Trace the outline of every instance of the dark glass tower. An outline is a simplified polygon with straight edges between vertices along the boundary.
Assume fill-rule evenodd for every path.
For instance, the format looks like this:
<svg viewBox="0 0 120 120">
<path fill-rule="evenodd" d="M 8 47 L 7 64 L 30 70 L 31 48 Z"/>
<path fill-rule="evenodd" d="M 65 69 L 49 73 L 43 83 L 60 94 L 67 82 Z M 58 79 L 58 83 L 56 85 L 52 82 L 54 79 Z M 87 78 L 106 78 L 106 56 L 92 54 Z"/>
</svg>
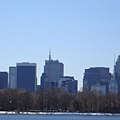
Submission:
<svg viewBox="0 0 120 120">
<path fill-rule="evenodd" d="M 36 63 L 17 63 L 17 88 L 20 89 L 26 89 L 27 91 L 34 92 L 36 91 L 36 87 L 37 83 L 36 78 Z"/>
<path fill-rule="evenodd" d="M 109 82 L 111 78 L 111 74 L 109 72 L 109 68 L 101 67 L 93 67 L 95 68 L 85 69 L 85 71 L 83 81 L 83 88 L 84 92 L 86 90 L 91 90 L 91 87 L 94 85 L 105 85 L 106 87 L 106 93 L 110 92 L 109 91 Z"/>
<path fill-rule="evenodd" d="M 64 90 L 70 93 L 75 93 L 76 95 L 77 91 L 77 83 L 78 81 L 74 79 L 74 77 L 69 76 L 65 76 L 60 78 L 59 79 L 59 87 Z"/>
<path fill-rule="evenodd" d="M 46 79 L 41 81 L 41 83 L 44 84 L 44 88 L 46 89 L 50 89 L 52 87 L 57 87 L 58 85 L 59 77 L 63 77 L 64 75 L 64 67 L 63 63 L 61 63 L 57 60 L 52 60 L 51 57 L 51 51 L 49 55 L 49 60 L 46 60 L 45 63 L 44 70 L 44 74 L 42 75 L 46 75 L 45 78 Z M 45 81 L 45 84 L 43 83 L 42 82 L 43 81 Z M 44 78 L 43 76 L 42 79 Z"/>
<path fill-rule="evenodd" d="M 0 72 L 0 89 L 7 88 L 8 86 L 8 73 L 6 72 Z"/>
</svg>

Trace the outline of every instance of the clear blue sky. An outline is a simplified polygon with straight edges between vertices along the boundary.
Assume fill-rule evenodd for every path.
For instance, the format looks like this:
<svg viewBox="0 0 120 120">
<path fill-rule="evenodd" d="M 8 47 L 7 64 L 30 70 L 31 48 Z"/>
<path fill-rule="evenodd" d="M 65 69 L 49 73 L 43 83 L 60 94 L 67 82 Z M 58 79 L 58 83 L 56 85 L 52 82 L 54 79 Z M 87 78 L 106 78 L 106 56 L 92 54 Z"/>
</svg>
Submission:
<svg viewBox="0 0 120 120">
<path fill-rule="evenodd" d="M 65 64 L 65 75 L 74 76 L 79 82 L 79 90 L 82 85 L 82 82 L 84 70 L 90 67 L 109 67 L 111 72 L 113 71 L 114 54 L 116 57 L 120 54 L 120 0 L 0 0 L 0 71 L 8 71 L 9 66 L 15 66 L 19 62 L 25 62 L 25 61 L 37 63 L 37 76 L 39 81 L 42 73 L 46 58 L 48 60 L 49 48 L 50 46 L 52 50 L 52 59 L 57 59 Z"/>
</svg>

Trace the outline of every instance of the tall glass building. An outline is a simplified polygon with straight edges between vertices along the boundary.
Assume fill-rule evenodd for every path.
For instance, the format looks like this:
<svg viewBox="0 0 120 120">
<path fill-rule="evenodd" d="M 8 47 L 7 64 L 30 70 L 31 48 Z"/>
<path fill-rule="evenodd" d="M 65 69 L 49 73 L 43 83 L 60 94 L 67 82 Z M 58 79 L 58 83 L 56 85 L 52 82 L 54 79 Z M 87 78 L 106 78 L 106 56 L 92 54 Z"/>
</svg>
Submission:
<svg viewBox="0 0 120 120">
<path fill-rule="evenodd" d="M 61 89 L 66 91 L 70 93 L 75 93 L 76 94 L 77 93 L 77 89 L 78 81 L 73 78 L 75 77 L 67 76 L 63 76 L 65 77 L 60 77 L 59 80 L 58 87 L 61 88 Z"/>
<path fill-rule="evenodd" d="M 0 72 L 0 89 L 3 89 L 8 87 L 8 73 L 6 72 Z"/>
<path fill-rule="evenodd" d="M 105 85 L 106 87 L 106 93 L 110 92 L 109 91 L 109 82 L 111 78 L 111 74 L 109 72 L 109 68 L 101 67 L 92 67 L 94 68 L 85 69 L 85 71 L 83 81 L 83 88 L 84 92 L 86 89 L 91 90 L 91 87 L 94 85 Z"/>
<path fill-rule="evenodd" d="M 117 94 L 118 92 L 118 85 L 116 80 L 115 79 L 111 79 L 109 85 L 109 91 L 110 93 L 114 93 Z"/>
<path fill-rule="evenodd" d="M 119 55 L 115 65 L 115 78 L 117 82 L 118 86 L 118 93 L 120 93 L 120 55 Z"/>
<path fill-rule="evenodd" d="M 9 88 L 13 88 L 13 89 L 17 88 L 17 81 L 16 76 L 17 78 L 16 74 L 17 75 L 16 67 L 9 67 Z"/>
<path fill-rule="evenodd" d="M 36 63 L 17 63 L 17 88 L 20 89 L 26 89 L 27 91 L 34 92 L 36 91 L 37 80 L 36 77 Z"/>
<path fill-rule="evenodd" d="M 52 60 L 51 57 L 51 53 L 49 56 L 49 60 L 46 60 L 45 63 L 44 69 L 44 73 L 41 78 L 42 78 L 41 81 L 42 84 L 40 85 L 45 89 L 50 89 L 52 87 L 57 87 L 59 79 L 59 77 L 63 77 L 64 75 L 64 67 L 63 63 L 61 63 L 57 60 Z M 43 79 L 44 77 L 45 75 L 45 79 Z"/>
</svg>

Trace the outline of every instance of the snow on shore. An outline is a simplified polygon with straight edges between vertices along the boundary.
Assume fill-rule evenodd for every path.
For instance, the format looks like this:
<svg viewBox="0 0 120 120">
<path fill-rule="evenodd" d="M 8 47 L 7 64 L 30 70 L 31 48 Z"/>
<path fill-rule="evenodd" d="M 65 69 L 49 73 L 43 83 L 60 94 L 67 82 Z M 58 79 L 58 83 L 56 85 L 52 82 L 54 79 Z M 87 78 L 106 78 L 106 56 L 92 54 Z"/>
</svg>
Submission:
<svg viewBox="0 0 120 120">
<path fill-rule="evenodd" d="M 118 115 L 116 116 L 120 115 L 120 113 L 84 113 L 70 112 L 20 112 L 19 114 L 33 114 L 46 115 L 75 115 L 88 116 L 112 116 L 115 115 L 113 116 Z M 10 111 L 0 111 L 0 114 L 17 114 L 19 113 L 17 113 L 13 111 L 14 112 Z"/>
</svg>

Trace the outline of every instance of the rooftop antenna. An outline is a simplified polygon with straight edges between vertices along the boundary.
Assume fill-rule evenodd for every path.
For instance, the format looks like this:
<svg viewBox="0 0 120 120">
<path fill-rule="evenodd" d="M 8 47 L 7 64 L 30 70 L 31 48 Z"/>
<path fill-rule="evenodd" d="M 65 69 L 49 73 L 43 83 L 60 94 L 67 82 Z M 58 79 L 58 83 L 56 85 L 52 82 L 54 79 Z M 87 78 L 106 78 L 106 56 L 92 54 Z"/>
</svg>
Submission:
<svg viewBox="0 0 120 120">
<path fill-rule="evenodd" d="M 49 48 L 49 60 L 51 60 L 51 48 Z"/>
</svg>

